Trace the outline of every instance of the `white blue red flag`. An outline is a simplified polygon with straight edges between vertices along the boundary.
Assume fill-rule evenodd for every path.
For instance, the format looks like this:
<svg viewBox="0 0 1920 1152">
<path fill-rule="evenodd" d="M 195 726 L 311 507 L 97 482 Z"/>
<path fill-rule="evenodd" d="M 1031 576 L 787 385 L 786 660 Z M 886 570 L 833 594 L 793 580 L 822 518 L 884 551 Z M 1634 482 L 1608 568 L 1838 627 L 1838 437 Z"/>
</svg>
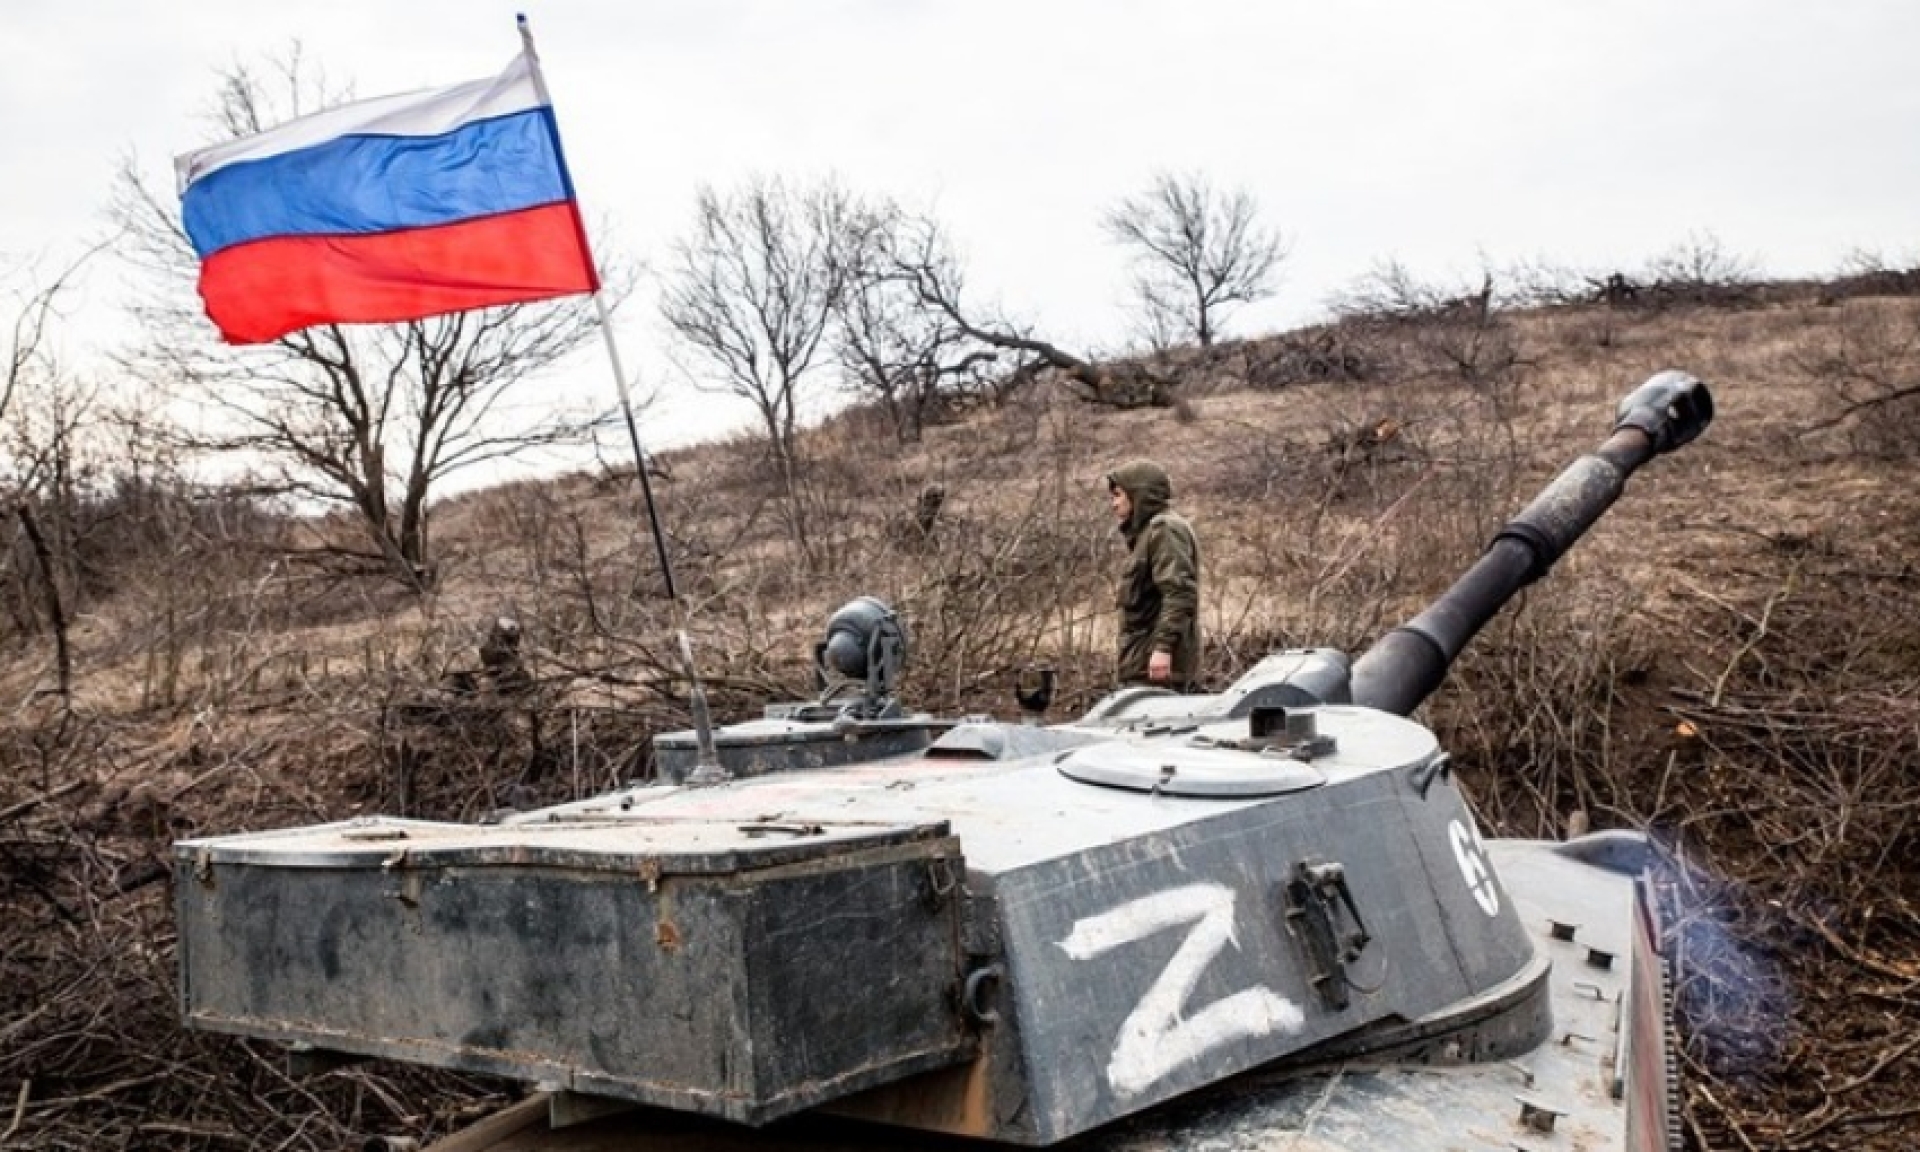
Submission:
<svg viewBox="0 0 1920 1152">
<path fill-rule="evenodd" d="M 209 316 L 231 344 L 261 343 L 318 323 L 396 322 L 476 308 L 596 291 L 599 285 L 552 114 L 532 58 L 524 54 L 495 79 L 358 102 L 291 121 L 268 131 L 187 154 L 177 159 L 185 227 L 201 262 L 199 288 Z"/>
</svg>

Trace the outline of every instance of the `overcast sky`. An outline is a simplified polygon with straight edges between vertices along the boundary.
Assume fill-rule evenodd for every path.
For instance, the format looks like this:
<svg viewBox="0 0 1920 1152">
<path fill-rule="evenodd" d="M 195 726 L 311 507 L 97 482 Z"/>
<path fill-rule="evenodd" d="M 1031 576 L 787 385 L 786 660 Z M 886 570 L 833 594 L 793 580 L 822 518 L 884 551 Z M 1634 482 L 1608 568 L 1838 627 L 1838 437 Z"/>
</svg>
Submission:
<svg viewBox="0 0 1920 1152">
<path fill-rule="evenodd" d="M 119 158 L 132 153 L 157 187 L 171 188 L 170 157 L 207 142 L 217 70 L 303 45 L 307 57 L 365 97 L 491 76 L 518 51 L 514 12 L 531 17 L 578 190 L 603 250 L 659 265 L 688 223 L 698 186 L 732 187 L 756 171 L 803 179 L 834 174 L 855 191 L 887 194 L 939 216 L 966 254 L 970 286 L 1072 348 L 1111 349 L 1125 342 L 1124 261 L 1098 227 L 1102 212 L 1160 170 L 1202 171 L 1220 186 L 1245 188 L 1293 246 L 1279 295 L 1232 325 L 1246 335 L 1312 320 L 1331 294 L 1389 258 L 1432 280 L 1476 280 L 1481 266 L 1532 258 L 1586 269 L 1633 268 L 1692 237 L 1709 236 L 1772 275 L 1830 273 L 1858 249 L 1909 262 L 1920 254 L 1920 5 L 1909 0 L 1485 0 L 1318 0 L 526 0 L 186 0 L 7 0 L 0 50 L 0 269 L 34 257 L 56 264 L 103 230 L 101 211 Z M 618 326 L 623 353 L 669 400 L 653 422 L 656 441 L 676 443 L 727 420 L 674 374 L 653 311 L 636 307 Z M 115 309 L 115 270 L 96 265 L 65 338 L 81 355 L 127 332 Z M 594 348 L 568 374 L 605 377 L 604 353 Z"/>
</svg>

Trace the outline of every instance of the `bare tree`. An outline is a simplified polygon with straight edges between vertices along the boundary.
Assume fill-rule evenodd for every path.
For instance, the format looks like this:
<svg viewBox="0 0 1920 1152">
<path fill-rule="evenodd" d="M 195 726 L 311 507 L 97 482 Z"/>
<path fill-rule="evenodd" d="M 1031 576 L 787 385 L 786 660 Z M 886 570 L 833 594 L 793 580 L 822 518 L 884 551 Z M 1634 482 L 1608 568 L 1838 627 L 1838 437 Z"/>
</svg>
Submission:
<svg viewBox="0 0 1920 1152">
<path fill-rule="evenodd" d="M 238 349 L 219 344 L 193 292 L 197 263 L 171 197 L 158 194 L 130 159 L 122 164 L 110 213 L 127 238 L 121 254 L 148 279 L 151 292 L 134 308 L 145 338 L 125 355 L 126 365 L 187 411 L 174 411 L 179 442 L 190 451 L 238 455 L 259 478 L 263 489 L 349 509 L 367 536 L 368 548 L 329 546 L 319 554 L 368 566 L 423 591 L 435 576 L 428 529 L 429 503 L 448 475 L 547 446 L 580 442 L 608 420 L 607 411 L 572 410 L 523 393 L 526 383 L 596 334 L 595 310 L 585 299 L 484 309 L 404 324 L 312 327 L 262 346 Z M 264 78 L 240 66 L 222 75 L 210 118 L 220 139 L 252 134 L 286 118 L 339 102 L 345 93 L 326 89 L 294 48 Z M 610 278 L 609 294 L 617 302 L 630 278 L 623 270 Z"/>
<path fill-rule="evenodd" d="M 1226 318 L 1236 306 L 1254 302 L 1273 294 L 1277 271 L 1289 252 L 1280 234 L 1260 227 L 1255 202 L 1246 190 L 1219 191 L 1201 174 L 1159 173 L 1146 192 L 1122 201 L 1102 221 L 1109 234 L 1132 253 L 1134 265 L 1133 291 L 1149 337 L 1158 348 L 1180 337 L 1190 338 L 1204 348 L 1213 345 Z"/>
<path fill-rule="evenodd" d="M 1441 319 L 1469 319 L 1482 322 L 1492 316 L 1501 302 L 1496 294 L 1494 271 L 1484 268 L 1479 286 L 1422 279 L 1398 260 L 1388 259 L 1376 262 L 1367 272 L 1330 297 L 1327 305 L 1337 317 L 1348 320 L 1373 321 L 1427 321 Z"/>
<path fill-rule="evenodd" d="M 1760 276 L 1754 261 L 1730 251 L 1717 235 L 1709 231 L 1693 233 L 1649 261 L 1647 275 L 1652 282 L 1676 290 L 1713 293 L 1749 288 Z"/>
<path fill-rule="evenodd" d="M 75 670 L 68 629 L 78 613 L 106 581 L 98 560 L 107 547 L 118 547 L 128 534 L 124 526 L 102 525 L 98 511 L 129 470 L 128 458 L 109 438 L 100 385 L 78 376 L 55 354 L 54 334 L 62 315 L 60 302 L 76 285 L 85 266 L 106 246 L 95 244 L 42 283 L 29 263 L 0 273 L 0 415 L 0 527 L 13 533 L 0 550 L 0 607 L 5 623 L 22 633 L 50 632 L 55 646 L 55 694 L 70 708 Z"/>
<path fill-rule="evenodd" d="M 56 691 L 63 702 L 71 702 L 72 664 L 68 630 L 67 596 L 63 595 L 60 559 L 35 507 L 43 492 L 62 493 L 71 488 L 73 436 L 86 402 L 72 402 L 72 393 L 48 346 L 59 300 L 86 256 L 40 287 L 29 285 L 7 293 L 13 315 L 6 325 L 6 345 L 0 358 L 0 435 L 0 523 L 16 521 L 24 548 L 10 547 L 0 559 L 0 572 L 18 571 L 21 584 L 36 583 L 38 601 L 55 640 Z M 15 401 L 31 396 L 39 402 L 30 409 Z M 40 435 L 42 423 L 52 429 L 49 436 Z M 26 280 L 27 268 L 11 272 Z M 16 620 L 24 613 L 9 605 Z M 36 420 L 42 409 L 49 418 Z"/>
<path fill-rule="evenodd" d="M 36 375 L 52 372 L 49 344 L 52 328 L 59 315 L 58 302 L 93 252 L 89 251 L 43 286 L 33 283 L 31 266 L 23 262 L 12 268 L 0 268 L 0 285 L 7 289 L 0 296 L 0 305 L 9 315 L 4 321 L 6 345 L 0 358 L 0 421 L 5 421 L 14 400 Z"/>
<path fill-rule="evenodd" d="M 1171 384 L 1146 363 L 1101 364 L 1075 354 L 1033 333 L 1030 328 L 991 309 L 982 310 L 965 300 L 965 268 L 938 223 L 929 218 L 904 216 L 893 219 L 881 234 L 884 251 L 877 259 L 883 275 L 906 285 L 920 305 L 968 339 L 992 349 L 1018 354 L 1018 361 L 1006 377 L 1003 387 L 1012 388 L 1032 379 L 1042 367 L 1058 372 L 1083 399 L 1123 407 L 1172 405 Z"/>
<path fill-rule="evenodd" d="M 737 396 L 752 405 L 765 431 L 768 450 L 788 497 L 789 526 L 803 555 L 810 553 L 799 487 L 799 417 L 815 397 L 817 366 L 874 216 L 832 179 L 799 190 L 775 178 L 756 177 L 728 195 L 707 187 L 699 191 L 692 231 L 675 246 L 675 264 L 661 302 L 663 317 L 681 342 L 706 364 L 712 375 L 696 378 L 696 386 Z"/>
<path fill-rule="evenodd" d="M 954 393 L 982 386 L 984 370 L 997 360 L 997 354 L 963 329 L 948 313 L 927 306 L 889 259 L 895 231 L 907 223 L 898 211 L 887 211 L 869 236 L 870 246 L 862 255 L 857 272 L 836 310 L 836 351 L 851 393 L 878 401 L 886 408 L 901 443 L 918 442 L 927 423 Z"/>
</svg>

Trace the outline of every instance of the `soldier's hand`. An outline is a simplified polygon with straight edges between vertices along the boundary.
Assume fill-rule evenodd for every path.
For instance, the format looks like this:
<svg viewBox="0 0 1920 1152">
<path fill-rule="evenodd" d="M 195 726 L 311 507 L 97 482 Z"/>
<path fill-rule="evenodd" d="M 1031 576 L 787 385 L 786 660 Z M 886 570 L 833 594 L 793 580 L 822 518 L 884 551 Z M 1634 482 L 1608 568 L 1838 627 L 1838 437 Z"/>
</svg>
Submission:
<svg viewBox="0 0 1920 1152">
<path fill-rule="evenodd" d="M 1171 679 L 1172 667 L 1172 661 L 1170 653 L 1160 650 L 1155 650 L 1151 655 L 1147 670 L 1149 680 L 1155 682 L 1163 682 Z"/>
</svg>

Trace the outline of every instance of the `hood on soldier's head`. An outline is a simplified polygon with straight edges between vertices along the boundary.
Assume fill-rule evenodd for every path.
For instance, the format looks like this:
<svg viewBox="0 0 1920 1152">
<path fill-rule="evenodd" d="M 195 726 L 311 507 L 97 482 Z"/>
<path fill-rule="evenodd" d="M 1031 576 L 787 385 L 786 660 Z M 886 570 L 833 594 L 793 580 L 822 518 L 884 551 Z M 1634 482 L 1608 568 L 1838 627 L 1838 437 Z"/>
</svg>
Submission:
<svg viewBox="0 0 1920 1152">
<path fill-rule="evenodd" d="M 1109 486 L 1127 493 L 1131 507 L 1131 515 L 1121 529 L 1130 539 L 1151 519 L 1169 506 L 1173 495 L 1170 478 L 1164 468 L 1150 460 L 1134 460 L 1122 465 L 1106 475 Z"/>
</svg>

